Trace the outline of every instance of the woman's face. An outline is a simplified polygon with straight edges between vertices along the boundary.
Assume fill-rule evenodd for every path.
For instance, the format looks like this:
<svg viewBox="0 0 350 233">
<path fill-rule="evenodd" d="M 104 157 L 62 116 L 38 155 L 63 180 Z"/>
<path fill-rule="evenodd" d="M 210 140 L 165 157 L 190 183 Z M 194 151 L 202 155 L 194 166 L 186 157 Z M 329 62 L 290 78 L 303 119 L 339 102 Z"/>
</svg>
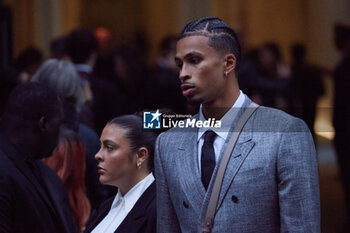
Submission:
<svg viewBox="0 0 350 233">
<path fill-rule="evenodd" d="M 110 185 L 118 187 L 128 182 L 135 175 L 137 171 L 136 160 L 136 153 L 134 156 L 132 153 L 129 141 L 125 137 L 128 130 L 120 127 L 114 124 L 108 124 L 103 130 L 100 139 L 101 144 L 101 148 L 95 156 L 95 159 L 98 160 L 98 172 L 100 176 L 99 178 L 100 182 L 106 185 Z"/>
</svg>

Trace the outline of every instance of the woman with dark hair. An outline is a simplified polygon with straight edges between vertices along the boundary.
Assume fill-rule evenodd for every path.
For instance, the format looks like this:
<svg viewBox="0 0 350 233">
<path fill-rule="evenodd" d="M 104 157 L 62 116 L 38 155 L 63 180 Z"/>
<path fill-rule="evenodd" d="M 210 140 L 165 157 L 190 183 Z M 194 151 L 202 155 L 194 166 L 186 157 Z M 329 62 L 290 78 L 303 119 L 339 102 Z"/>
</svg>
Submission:
<svg viewBox="0 0 350 233">
<path fill-rule="evenodd" d="M 99 151 L 95 156 L 98 161 L 98 172 L 100 175 L 100 182 L 106 185 L 114 186 L 118 188 L 118 192 L 116 196 L 101 204 L 97 211 L 92 214 L 86 228 L 86 232 L 90 232 L 145 233 L 151 233 L 156 232 L 156 193 L 155 180 L 152 173 L 153 167 L 154 148 L 156 137 L 153 131 L 142 130 L 142 118 L 135 115 L 125 115 L 112 119 L 104 128 L 100 138 L 101 143 L 101 147 Z"/>
</svg>

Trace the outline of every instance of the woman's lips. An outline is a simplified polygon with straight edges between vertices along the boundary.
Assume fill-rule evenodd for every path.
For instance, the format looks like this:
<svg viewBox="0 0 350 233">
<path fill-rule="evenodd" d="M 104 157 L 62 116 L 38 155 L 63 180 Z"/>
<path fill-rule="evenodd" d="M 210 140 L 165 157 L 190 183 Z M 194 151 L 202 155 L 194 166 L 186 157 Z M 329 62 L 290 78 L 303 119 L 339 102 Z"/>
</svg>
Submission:
<svg viewBox="0 0 350 233">
<path fill-rule="evenodd" d="M 185 83 L 181 85 L 182 92 L 183 96 L 187 97 L 194 91 L 195 87 L 195 86 L 191 84 L 187 84 Z"/>
<path fill-rule="evenodd" d="M 101 175 L 105 173 L 105 169 L 101 168 L 103 167 L 98 166 L 97 169 L 98 167 L 98 173 Z"/>
</svg>

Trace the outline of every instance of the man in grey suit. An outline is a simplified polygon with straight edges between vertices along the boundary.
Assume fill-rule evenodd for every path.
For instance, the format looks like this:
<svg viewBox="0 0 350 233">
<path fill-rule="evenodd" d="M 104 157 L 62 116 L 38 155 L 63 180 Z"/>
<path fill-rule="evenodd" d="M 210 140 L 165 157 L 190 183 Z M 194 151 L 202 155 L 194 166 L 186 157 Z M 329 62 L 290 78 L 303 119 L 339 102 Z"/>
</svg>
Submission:
<svg viewBox="0 0 350 233">
<path fill-rule="evenodd" d="M 181 87 L 184 95 L 190 103 L 201 103 L 200 112 L 192 118 L 198 120 L 221 119 L 221 127 L 192 129 L 174 128 L 160 135 L 157 139 L 155 161 L 157 188 L 157 231 L 162 233 L 177 232 L 201 232 L 201 226 L 205 215 L 213 184 L 221 157 L 234 128 L 243 112 L 252 101 L 240 91 L 235 72 L 239 66 L 241 53 L 239 42 L 235 33 L 227 24 L 218 18 L 208 17 L 191 22 L 184 27 L 179 36 L 175 61 L 179 69 L 179 77 L 182 83 Z M 283 232 L 304 232 L 309 233 L 320 232 L 320 209 L 317 158 L 311 134 L 303 121 L 278 110 L 260 106 L 247 122 L 230 157 L 219 196 L 212 232 L 232 232 L 243 233 L 262 232 L 266 233 Z"/>
</svg>

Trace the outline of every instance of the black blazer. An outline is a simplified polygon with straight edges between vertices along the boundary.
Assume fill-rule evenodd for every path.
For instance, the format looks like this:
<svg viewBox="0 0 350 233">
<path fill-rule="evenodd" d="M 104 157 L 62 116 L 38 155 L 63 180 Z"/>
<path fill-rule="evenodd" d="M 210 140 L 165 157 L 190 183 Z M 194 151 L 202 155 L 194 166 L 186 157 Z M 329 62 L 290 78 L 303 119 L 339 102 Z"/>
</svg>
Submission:
<svg viewBox="0 0 350 233">
<path fill-rule="evenodd" d="M 156 186 L 154 181 L 145 191 L 141 196 L 129 213 L 115 231 L 115 233 L 156 233 Z M 85 233 L 91 232 L 103 219 L 108 213 L 114 200 L 114 196 L 101 204 L 97 211 L 93 212 L 86 226 Z"/>
<path fill-rule="evenodd" d="M 57 174 L 41 161 L 35 162 L 39 176 L 41 174 L 43 184 L 40 184 L 40 180 L 36 178 L 26 162 L 26 157 L 22 154 L 4 137 L 0 134 L 0 232 L 35 233 L 76 232 L 76 227 L 73 220 L 67 194 L 64 186 Z"/>
</svg>

